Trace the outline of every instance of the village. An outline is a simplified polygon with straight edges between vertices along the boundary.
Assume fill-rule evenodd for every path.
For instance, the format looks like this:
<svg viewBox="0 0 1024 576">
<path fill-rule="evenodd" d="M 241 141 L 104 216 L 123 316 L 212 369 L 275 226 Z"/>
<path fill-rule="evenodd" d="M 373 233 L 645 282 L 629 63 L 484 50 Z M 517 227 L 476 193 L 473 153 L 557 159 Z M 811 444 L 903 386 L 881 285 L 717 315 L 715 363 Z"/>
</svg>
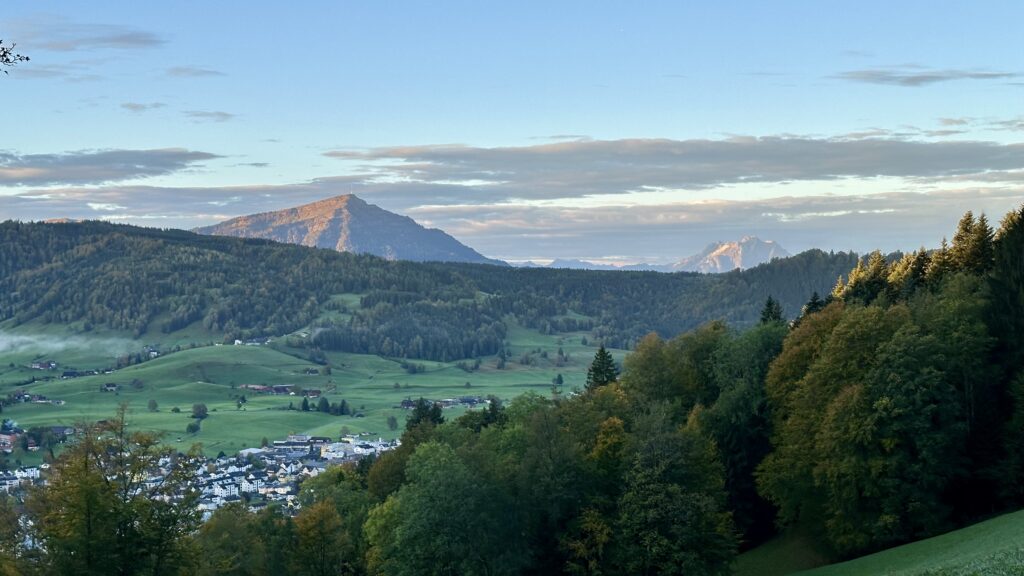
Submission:
<svg viewBox="0 0 1024 576">
<path fill-rule="evenodd" d="M 219 507 L 242 501 L 253 512 L 276 502 L 290 513 L 295 513 L 301 507 L 297 498 L 302 481 L 318 475 L 330 467 L 350 463 L 397 448 L 400 444 L 399 440 L 368 439 L 368 432 L 357 435 L 342 436 L 337 442 L 327 437 L 304 435 L 291 435 L 264 447 L 243 449 L 234 458 L 223 454 L 199 462 L 189 487 L 199 493 L 198 507 L 205 522 Z M 45 462 L 37 466 L 25 466 L 0 472 L 0 491 L 22 500 L 30 487 L 45 485 L 50 465 Z M 143 483 L 142 490 L 161 484 L 169 472 L 171 459 L 161 459 L 159 468 L 152 470 Z M 0 434 L 0 441 L 25 434 L 7 419 L 2 425 L 7 434 Z M 74 428 L 59 427 L 64 438 L 74 434 Z"/>
</svg>

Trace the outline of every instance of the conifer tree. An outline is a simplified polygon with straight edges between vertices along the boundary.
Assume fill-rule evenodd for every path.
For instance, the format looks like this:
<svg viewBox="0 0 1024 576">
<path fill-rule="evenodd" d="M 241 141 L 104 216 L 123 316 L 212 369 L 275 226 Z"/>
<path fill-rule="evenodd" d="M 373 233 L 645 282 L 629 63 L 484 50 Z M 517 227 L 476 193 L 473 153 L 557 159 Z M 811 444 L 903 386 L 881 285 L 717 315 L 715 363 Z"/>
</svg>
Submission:
<svg viewBox="0 0 1024 576">
<path fill-rule="evenodd" d="M 995 240 L 994 258 L 995 264 L 991 280 L 994 328 L 1010 377 L 1019 370 L 1024 369 L 1024 206 L 1009 213 L 1002 222 L 998 235 Z"/>
<path fill-rule="evenodd" d="M 991 270 L 993 264 L 994 234 L 984 214 L 975 219 L 969 210 L 961 219 L 953 239 L 953 244 L 950 250 L 953 268 L 975 274 L 984 274 Z"/>
<path fill-rule="evenodd" d="M 943 238 L 939 249 L 933 252 L 930 259 L 926 273 L 926 279 L 927 283 L 934 286 L 940 283 L 945 276 L 952 271 L 954 267 L 952 259 L 951 252 L 946 239 Z"/>
<path fill-rule="evenodd" d="M 971 271 L 977 274 L 983 274 L 992 270 L 994 263 L 994 234 L 992 229 L 987 220 L 986 216 L 983 213 L 978 219 L 975 225 L 972 236 L 972 251 Z"/>
<path fill-rule="evenodd" d="M 950 248 L 950 255 L 953 269 L 958 270 L 968 269 L 973 251 L 972 247 L 974 235 L 975 221 L 972 211 L 967 211 L 959 221 L 952 240 L 952 245 Z"/>
<path fill-rule="evenodd" d="M 760 324 L 766 324 L 776 322 L 782 322 L 784 319 L 781 304 L 771 296 L 769 295 L 761 312 L 760 319 Z"/>
<path fill-rule="evenodd" d="M 590 367 L 587 374 L 586 386 L 587 390 L 592 390 L 598 387 L 617 381 L 619 371 L 610 353 L 601 345 L 598 350 Z"/>
</svg>

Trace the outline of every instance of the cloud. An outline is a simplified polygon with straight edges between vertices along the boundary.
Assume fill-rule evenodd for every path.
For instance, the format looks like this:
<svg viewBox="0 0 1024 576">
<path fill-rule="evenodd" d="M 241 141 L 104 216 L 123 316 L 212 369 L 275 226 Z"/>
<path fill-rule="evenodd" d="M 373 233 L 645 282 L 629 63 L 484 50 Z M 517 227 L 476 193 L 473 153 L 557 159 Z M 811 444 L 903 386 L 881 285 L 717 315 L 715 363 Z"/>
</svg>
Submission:
<svg viewBox="0 0 1024 576">
<path fill-rule="evenodd" d="M 427 206 L 410 210 L 409 215 L 418 221 L 442 228 L 488 256 L 511 259 L 534 259 L 560 257 L 591 259 L 614 254 L 628 254 L 635 262 L 652 256 L 666 262 L 697 252 L 709 242 L 734 240 L 749 234 L 776 240 L 792 252 L 813 247 L 864 252 L 876 249 L 890 250 L 937 246 L 941 238 L 953 233 L 958 218 L 968 209 L 989 214 L 991 222 L 1024 203 L 1024 187 L 1008 189 L 970 188 L 928 192 L 900 192 L 846 196 L 779 197 L 755 200 L 677 202 L 645 206 L 545 207 L 508 204 L 497 206 Z"/>
<path fill-rule="evenodd" d="M 91 209 L 97 211 L 113 211 L 126 210 L 127 207 L 120 205 L 116 204 L 104 203 L 98 203 L 90 202 L 86 205 Z"/>
<path fill-rule="evenodd" d="M 184 170 L 196 166 L 198 162 L 221 157 L 214 154 L 177 148 L 166 149 L 78 151 L 59 154 L 43 154 L 19 155 L 7 152 L 0 152 L 0 186 L 33 186 L 99 184 L 167 174 Z"/>
<path fill-rule="evenodd" d="M 371 184 L 434 184 L 462 200 L 458 203 L 491 203 L 519 199 L 559 199 L 647 191 L 696 191 L 735 184 L 877 178 L 882 177 L 914 178 L 954 176 L 960 174 L 1024 168 L 1024 145 L 976 141 L 928 141 L 873 137 L 869 134 L 835 138 L 785 137 L 737 137 L 721 140 L 684 140 L 650 139 L 575 141 L 516 147 L 484 148 L 459 145 L 412 146 L 333 151 L 326 154 L 374 175 Z"/>
<path fill-rule="evenodd" d="M 142 29 L 119 25 L 74 22 L 64 17 L 48 15 L 47 16 L 12 21 L 9 26 L 11 36 L 18 38 L 19 43 L 28 50 L 66 52 L 109 49 L 116 50 L 129 50 L 146 49 L 163 45 L 166 41 L 156 34 Z"/>
<path fill-rule="evenodd" d="M 971 118 L 961 117 L 951 118 L 947 117 L 945 118 L 939 118 L 940 125 L 945 126 L 965 126 L 971 124 Z"/>
<path fill-rule="evenodd" d="M 23 65 L 12 71 L 11 77 L 24 80 L 53 79 L 58 79 L 70 82 L 88 82 L 104 79 L 101 75 L 88 72 L 88 66 L 84 63 L 80 62 L 72 64 L 40 64 L 33 59 L 31 66 Z"/>
<path fill-rule="evenodd" d="M 167 69 L 166 73 L 170 76 L 177 77 L 203 77 L 224 76 L 224 73 L 216 70 L 205 68 L 190 66 L 175 66 Z"/>
<path fill-rule="evenodd" d="M 999 130 L 1020 131 L 1024 131 L 1024 116 L 1015 118 L 990 122 L 989 126 Z"/>
<path fill-rule="evenodd" d="M 555 135 L 541 136 L 535 136 L 528 138 L 531 140 L 552 140 L 556 141 L 567 140 L 588 140 L 592 139 L 590 136 L 581 134 L 553 134 Z"/>
<path fill-rule="evenodd" d="M 126 102 L 121 104 L 121 108 L 134 112 L 142 112 L 162 108 L 167 106 L 163 103 L 158 102 L 148 103 Z"/>
<path fill-rule="evenodd" d="M 182 113 L 198 122 L 206 121 L 219 122 L 224 122 L 235 118 L 234 114 L 221 111 L 212 111 L 190 110 Z"/>
<path fill-rule="evenodd" d="M 843 80 L 855 82 L 910 87 L 918 87 L 943 82 L 961 80 L 995 80 L 1016 78 L 1021 74 L 1002 71 L 967 70 L 961 69 L 935 69 L 914 65 L 884 67 L 860 69 L 843 72 L 833 77 Z"/>
<path fill-rule="evenodd" d="M 907 249 L 933 245 L 951 232 L 963 211 L 987 212 L 995 220 L 1024 201 L 1024 145 L 992 142 L 908 140 L 891 135 L 884 137 L 878 135 L 739 137 L 715 140 L 664 140 L 564 141 L 517 147 L 486 148 L 458 145 L 390 147 L 330 152 L 349 174 L 281 185 L 165 187 L 122 184 L 75 186 L 81 183 L 125 180 L 136 176 L 123 174 L 64 182 L 62 187 L 41 187 L 54 179 L 16 170 L 52 168 L 55 174 L 75 173 L 77 163 L 107 165 L 95 158 L 75 159 L 76 153 L 55 156 L 65 164 L 59 170 L 36 158 L 0 156 L 0 180 L 26 187 L 35 176 L 43 185 L 0 194 L 6 219 L 93 218 L 188 229 L 241 215 L 282 209 L 349 192 L 389 210 L 407 214 L 426 225 L 442 228 L 488 256 L 515 259 L 565 257 L 595 259 L 611 254 L 668 260 L 696 252 L 713 240 L 729 240 L 752 234 L 779 241 L 788 249 Z M 121 159 L 128 166 L 148 165 L 145 174 L 187 169 L 214 155 L 178 150 L 162 161 L 146 158 Z M 907 130 L 920 139 L 920 128 Z"/>
<path fill-rule="evenodd" d="M 190 228 L 214 223 L 239 215 L 270 211 L 303 204 L 350 191 L 371 202 L 408 215 L 425 225 L 442 229 L 488 256 L 519 260 L 561 257 L 592 259 L 617 254 L 634 261 L 655 259 L 667 262 L 698 251 L 713 240 L 733 240 L 749 234 L 778 241 L 792 252 L 814 247 L 839 250 L 906 249 L 937 245 L 940 239 L 951 234 L 964 211 L 987 212 L 993 222 L 1024 202 L 1024 179 L 1016 181 L 1008 174 L 1004 180 L 986 185 L 964 185 L 953 190 L 901 191 L 870 194 L 790 196 L 751 200 L 679 200 L 643 205 L 618 203 L 596 206 L 563 205 L 556 202 L 542 206 L 508 202 L 497 204 L 457 204 L 447 196 L 459 194 L 448 186 L 407 183 L 365 184 L 360 177 L 336 177 L 289 185 L 174 188 L 135 185 L 34 190 L 4 197 L 4 217 L 28 219 L 93 218 L 165 227 Z"/>
</svg>

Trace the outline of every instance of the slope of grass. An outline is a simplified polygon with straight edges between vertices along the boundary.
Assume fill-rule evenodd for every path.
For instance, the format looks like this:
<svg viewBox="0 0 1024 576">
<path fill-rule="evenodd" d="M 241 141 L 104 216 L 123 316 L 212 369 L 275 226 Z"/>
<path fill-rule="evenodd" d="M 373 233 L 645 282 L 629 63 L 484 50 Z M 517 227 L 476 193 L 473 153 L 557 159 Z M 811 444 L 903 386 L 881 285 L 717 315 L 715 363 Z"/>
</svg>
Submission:
<svg viewBox="0 0 1024 576">
<path fill-rule="evenodd" d="M 734 568 L 735 576 L 784 576 L 798 571 L 825 565 L 828 560 L 826 556 L 816 550 L 808 538 L 793 532 L 788 532 L 738 556 Z"/>
<path fill-rule="evenodd" d="M 1024 510 L 1004 515 L 952 532 L 845 562 L 796 573 L 803 576 L 996 576 L 1024 574 Z M 807 559 L 808 549 L 791 538 L 772 541 L 741 556 L 737 563 L 737 575 L 781 575 L 800 568 L 801 559 Z"/>
<path fill-rule="evenodd" d="M 479 369 L 467 372 L 454 363 L 412 361 L 425 369 L 411 375 L 399 360 L 367 355 L 327 352 L 331 374 L 306 375 L 306 371 L 323 367 L 308 361 L 308 350 L 287 347 L 282 339 L 270 346 L 207 346 L 175 352 L 107 374 L 70 379 L 59 379 L 65 368 L 96 369 L 110 367 L 118 351 L 111 350 L 111 343 L 138 351 L 145 344 L 159 344 L 164 351 L 172 348 L 154 335 L 132 340 L 110 334 L 96 335 L 50 326 L 40 332 L 24 326 L 18 333 L 54 343 L 44 354 L 38 348 L 0 349 L 0 396 L 19 389 L 64 401 L 64 405 L 18 404 L 4 408 L 3 418 L 15 419 L 22 428 L 100 420 L 111 416 L 119 404 L 128 403 L 130 421 L 135 428 L 163 432 L 166 442 L 186 445 L 200 441 L 207 453 L 230 452 L 259 444 L 262 438 L 278 439 L 294 432 L 337 437 L 343 428 L 387 438 L 399 435 L 407 413 L 398 406 L 405 397 L 435 399 L 494 395 L 506 401 L 527 391 L 548 395 L 555 375 L 563 374 L 565 392 L 582 387 L 595 347 L 581 345 L 583 334 L 546 335 L 517 326 L 510 326 L 509 343 L 510 358 L 499 371 L 496 357 L 482 358 Z M 320 389 L 331 403 L 343 400 L 363 416 L 333 416 L 313 411 L 288 410 L 301 406 L 302 397 L 259 395 L 241 387 L 247 384 L 273 385 L 281 384 Z M 210 412 L 198 434 L 185 434 L 193 404 L 204 403 Z M 41 357 L 58 361 L 61 367 L 55 371 L 32 370 L 25 365 Z M 400 426 L 395 432 L 387 428 L 388 416 L 396 416 Z M 560 347 L 570 358 L 560 367 L 555 360 Z M 120 385 L 118 393 L 100 391 L 107 382 Z M 444 411 L 447 418 L 457 417 L 464 409 L 455 408 Z M 520 364 L 521 355 L 530 354 L 531 364 Z M 247 401 L 241 409 L 236 405 L 243 393 Z M 147 406 L 152 399 L 159 409 L 152 413 Z M 22 461 L 29 461 L 35 454 L 25 454 Z M 624 351 L 613 351 L 620 360 Z M 27 384 L 34 377 L 41 380 Z"/>
</svg>

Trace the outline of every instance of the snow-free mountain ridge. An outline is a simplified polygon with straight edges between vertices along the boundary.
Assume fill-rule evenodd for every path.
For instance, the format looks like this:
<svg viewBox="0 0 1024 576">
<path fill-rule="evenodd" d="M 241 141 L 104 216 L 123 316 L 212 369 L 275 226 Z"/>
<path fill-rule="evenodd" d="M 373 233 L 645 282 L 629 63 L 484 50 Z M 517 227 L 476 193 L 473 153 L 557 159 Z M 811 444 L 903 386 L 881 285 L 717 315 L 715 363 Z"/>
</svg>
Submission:
<svg viewBox="0 0 1024 576">
<path fill-rule="evenodd" d="M 292 208 L 238 217 L 210 226 L 194 229 L 199 234 L 269 239 L 275 241 L 356 253 L 370 254 L 394 260 L 461 262 L 507 265 L 502 261 L 487 258 L 441 230 L 423 227 L 411 218 L 390 212 L 350 194 L 346 194 Z"/>
</svg>

